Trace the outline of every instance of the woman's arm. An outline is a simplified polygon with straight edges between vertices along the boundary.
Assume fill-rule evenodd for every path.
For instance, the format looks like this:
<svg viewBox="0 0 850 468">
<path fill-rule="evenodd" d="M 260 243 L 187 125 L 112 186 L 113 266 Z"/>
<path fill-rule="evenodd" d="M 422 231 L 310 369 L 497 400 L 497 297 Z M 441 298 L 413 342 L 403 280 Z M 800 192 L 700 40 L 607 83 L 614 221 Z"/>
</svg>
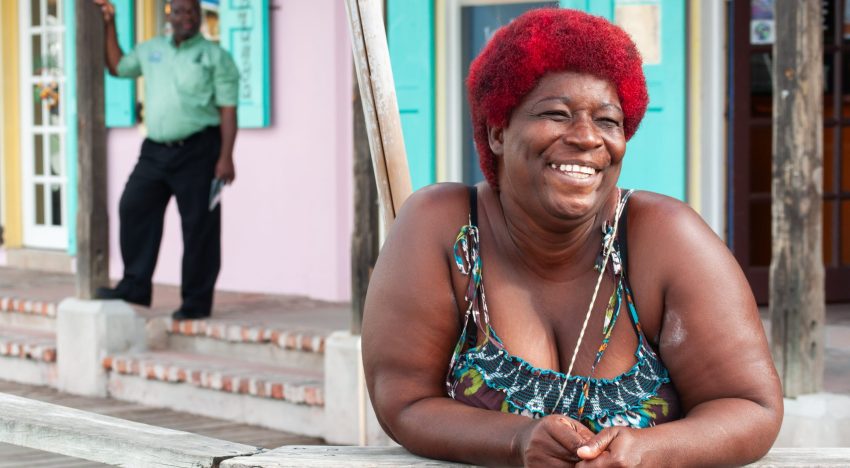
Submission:
<svg viewBox="0 0 850 468">
<path fill-rule="evenodd" d="M 451 356 L 461 331 L 462 312 L 467 305 L 456 303 L 452 278 L 455 267 L 450 252 L 457 232 L 467 219 L 469 202 L 466 188 L 456 184 L 443 184 L 418 191 L 406 202 L 385 243 L 370 281 L 365 308 L 362 340 L 364 364 L 369 391 L 379 422 L 391 437 L 412 452 L 429 457 L 456 460 L 480 464 L 533 464 L 548 465 L 578 460 L 574 452 L 591 434 L 581 425 L 563 416 L 549 417 L 537 421 L 521 416 L 474 408 L 452 400 L 447 396 L 444 384 Z"/>
<path fill-rule="evenodd" d="M 633 198 L 629 213 L 629 271 L 639 312 L 642 304 L 657 304 L 662 313 L 659 343 L 660 355 L 678 392 L 685 416 L 681 420 L 642 430 L 614 429 L 600 432 L 580 454 L 597 459 L 579 466 L 637 465 L 660 466 L 739 465 L 754 461 L 766 454 L 778 433 L 784 412 L 781 389 L 755 302 L 748 283 L 736 261 L 725 245 L 686 204 L 655 194 L 641 193 Z"/>
</svg>

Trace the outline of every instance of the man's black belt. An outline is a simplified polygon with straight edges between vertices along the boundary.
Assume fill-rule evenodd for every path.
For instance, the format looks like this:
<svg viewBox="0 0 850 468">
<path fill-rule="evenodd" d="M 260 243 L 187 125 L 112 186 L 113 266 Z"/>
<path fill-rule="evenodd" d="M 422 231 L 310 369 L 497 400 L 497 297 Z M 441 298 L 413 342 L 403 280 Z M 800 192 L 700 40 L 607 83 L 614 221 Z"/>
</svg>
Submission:
<svg viewBox="0 0 850 468">
<path fill-rule="evenodd" d="M 162 142 L 148 139 L 153 143 L 170 148 L 174 148 L 181 147 L 192 142 L 207 132 L 214 130 L 218 131 L 219 127 L 217 126 L 211 126 L 190 135 L 183 139 Z"/>
</svg>

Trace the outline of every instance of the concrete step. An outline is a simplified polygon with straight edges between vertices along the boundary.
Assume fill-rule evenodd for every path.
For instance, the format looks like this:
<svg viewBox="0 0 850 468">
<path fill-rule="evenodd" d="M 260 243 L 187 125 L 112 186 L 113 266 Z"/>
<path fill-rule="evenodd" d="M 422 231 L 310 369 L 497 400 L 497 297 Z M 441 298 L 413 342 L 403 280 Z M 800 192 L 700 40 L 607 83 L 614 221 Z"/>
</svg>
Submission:
<svg viewBox="0 0 850 468">
<path fill-rule="evenodd" d="M 245 323 L 233 320 L 215 320 L 173 321 L 169 318 L 154 318 L 148 324 L 149 335 L 156 335 L 155 329 L 165 329 L 165 340 L 151 339 L 149 343 L 150 348 L 239 359 L 269 365 L 303 369 L 321 372 L 324 365 L 324 350 L 327 331 L 322 331 L 291 327 L 287 330 L 280 326 Z"/>
<path fill-rule="evenodd" d="M 38 330 L 51 331 L 55 331 L 55 322 L 57 307 L 55 303 L 46 301 L 30 300 L 9 296 L 5 296 L 0 293 L 0 327 L 28 328 Z"/>
<path fill-rule="evenodd" d="M 49 332 L 29 329 L 0 326 L 0 379 L 26 384 L 55 386 L 57 379 L 55 336 Z"/>
<path fill-rule="evenodd" d="M 295 369 L 215 356 L 173 351 L 150 351 L 142 353 L 107 356 L 102 363 L 109 372 L 109 395 L 114 398 L 206 416 L 262 426 L 309 436 L 322 436 L 324 432 L 324 384 L 321 370 Z"/>
</svg>

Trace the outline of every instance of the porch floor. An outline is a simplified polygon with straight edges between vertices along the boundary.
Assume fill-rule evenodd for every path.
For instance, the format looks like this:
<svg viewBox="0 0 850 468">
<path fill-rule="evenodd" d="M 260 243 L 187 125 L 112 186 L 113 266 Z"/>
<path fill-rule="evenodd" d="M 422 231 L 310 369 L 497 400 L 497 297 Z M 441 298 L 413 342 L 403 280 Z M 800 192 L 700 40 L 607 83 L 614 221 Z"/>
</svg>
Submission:
<svg viewBox="0 0 850 468">
<path fill-rule="evenodd" d="M 348 303 L 327 302 L 300 296 L 276 295 L 223 291 L 216 291 L 212 318 L 218 321 L 248 326 L 255 326 L 279 329 L 308 329 L 315 332 L 343 330 L 350 328 L 350 307 Z M 57 304 L 64 299 L 75 295 L 75 276 L 71 274 L 53 273 L 5 267 L 0 267 L 0 296 L 11 297 Z M 133 306 L 139 315 L 147 319 L 168 316 L 180 306 L 180 287 L 156 284 L 154 288 L 152 308 Z"/>
</svg>

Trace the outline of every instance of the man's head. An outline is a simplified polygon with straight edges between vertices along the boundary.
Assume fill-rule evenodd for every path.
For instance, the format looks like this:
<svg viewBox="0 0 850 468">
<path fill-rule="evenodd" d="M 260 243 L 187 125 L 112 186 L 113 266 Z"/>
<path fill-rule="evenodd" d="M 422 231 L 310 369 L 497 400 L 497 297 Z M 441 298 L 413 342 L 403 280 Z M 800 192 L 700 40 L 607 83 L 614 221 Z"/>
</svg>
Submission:
<svg viewBox="0 0 850 468">
<path fill-rule="evenodd" d="M 195 35 L 199 32 L 201 20 L 201 9 L 199 0 L 172 0 L 168 20 L 172 27 L 174 41 L 178 43 Z"/>
</svg>

